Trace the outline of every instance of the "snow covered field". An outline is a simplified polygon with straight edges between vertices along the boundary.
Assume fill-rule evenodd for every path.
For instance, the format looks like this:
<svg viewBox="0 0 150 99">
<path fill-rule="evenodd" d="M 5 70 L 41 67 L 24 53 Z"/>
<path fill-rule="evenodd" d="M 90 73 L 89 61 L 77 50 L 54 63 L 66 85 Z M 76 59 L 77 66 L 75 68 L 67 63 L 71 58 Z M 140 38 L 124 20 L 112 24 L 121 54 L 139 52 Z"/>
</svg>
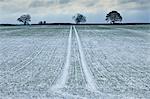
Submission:
<svg viewBox="0 0 150 99">
<path fill-rule="evenodd" d="M 8 27 L 0 27 L 0 99 L 150 99 L 150 25 L 128 26 L 104 26 L 99 26 L 36 26 L 26 27 L 22 26 Z"/>
</svg>

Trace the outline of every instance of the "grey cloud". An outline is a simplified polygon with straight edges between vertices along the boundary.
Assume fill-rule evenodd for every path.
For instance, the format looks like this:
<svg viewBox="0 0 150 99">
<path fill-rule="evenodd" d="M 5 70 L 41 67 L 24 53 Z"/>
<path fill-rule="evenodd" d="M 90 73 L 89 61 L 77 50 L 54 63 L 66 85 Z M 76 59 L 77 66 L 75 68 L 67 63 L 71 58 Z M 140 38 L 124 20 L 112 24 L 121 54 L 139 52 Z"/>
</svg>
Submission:
<svg viewBox="0 0 150 99">
<path fill-rule="evenodd" d="M 0 2 L 7 1 L 5 0 L 0 0 Z"/>
<path fill-rule="evenodd" d="M 34 2 L 33 0 L 29 6 L 30 7 L 48 7 L 55 4 L 63 5 L 67 4 L 71 2 L 71 0 L 46 0 L 48 1 L 42 0 L 34 0 Z"/>
<path fill-rule="evenodd" d="M 128 11 L 126 10 L 150 10 L 150 5 L 149 7 L 150 3 L 149 0 L 133 0 L 135 1 L 131 0 L 117 0 L 117 5 L 114 5 L 119 9 Z"/>
<path fill-rule="evenodd" d="M 96 2 L 86 2 L 83 4 L 87 7 L 92 7 L 96 5 Z"/>
<path fill-rule="evenodd" d="M 148 0 L 133 0 L 135 1 L 131 0 L 119 0 L 117 1 L 123 4 L 124 3 L 129 3 L 133 2 L 138 3 L 148 3 Z"/>
<path fill-rule="evenodd" d="M 49 7 L 49 6 L 54 4 L 55 2 L 51 0 L 49 1 L 35 0 L 37 1 L 34 0 L 34 2 L 33 0 L 29 6 L 30 7 L 34 7 L 32 8 L 37 7 Z"/>
<path fill-rule="evenodd" d="M 91 15 L 95 14 L 95 17 L 99 17 L 104 14 L 105 11 L 116 10 L 121 12 L 122 13 L 126 12 L 125 13 L 125 14 L 130 12 L 139 13 L 147 11 L 148 13 L 148 9 L 150 12 L 150 4 L 149 0 L 0 0 L 0 21 L 1 19 L 1 18 L 5 18 L 6 15 L 8 19 L 12 17 L 12 15 L 17 16 L 23 13 L 29 13 L 33 15 L 31 16 L 36 16 L 33 18 L 38 18 L 38 16 L 44 16 L 49 17 L 53 15 L 53 16 L 59 14 L 68 14 L 68 16 L 72 16 L 73 13 L 79 12 L 84 13 L 88 15 Z M 52 16 L 52 20 L 54 19 Z M 92 20 L 94 20 L 93 17 Z M 55 5 L 57 4 L 58 6 Z M 88 16 L 90 17 L 92 16 Z M 131 15 L 130 17 L 132 17 Z M 105 18 L 105 15 L 104 16 Z M 63 18 L 62 19 L 63 21 Z"/>
<path fill-rule="evenodd" d="M 66 4 L 71 2 L 71 0 L 59 0 L 59 2 L 58 0 L 59 4 Z"/>
</svg>

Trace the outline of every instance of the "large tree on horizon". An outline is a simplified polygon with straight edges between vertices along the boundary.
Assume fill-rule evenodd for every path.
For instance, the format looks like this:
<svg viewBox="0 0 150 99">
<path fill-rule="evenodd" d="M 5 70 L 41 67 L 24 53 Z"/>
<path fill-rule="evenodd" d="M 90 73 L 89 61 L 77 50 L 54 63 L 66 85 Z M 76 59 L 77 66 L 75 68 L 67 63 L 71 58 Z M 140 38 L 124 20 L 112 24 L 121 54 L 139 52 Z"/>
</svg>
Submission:
<svg viewBox="0 0 150 99">
<path fill-rule="evenodd" d="M 86 22 L 86 17 L 83 15 L 79 13 L 78 13 L 74 16 L 73 17 L 73 18 L 76 24 L 78 24 Z"/>
<path fill-rule="evenodd" d="M 31 16 L 28 14 L 24 15 L 23 15 L 18 18 L 17 21 L 21 22 L 25 25 L 28 25 L 31 20 Z"/>
<path fill-rule="evenodd" d="M 106 21 L 114 24 L 114 23 L 118 21 L 121 22 L 123 18 L 121 17 L 123 16 L 119 15 L 121 14 L 116 11 L 113 11 L 109 12 L 106 16 Z"/>
</svg>

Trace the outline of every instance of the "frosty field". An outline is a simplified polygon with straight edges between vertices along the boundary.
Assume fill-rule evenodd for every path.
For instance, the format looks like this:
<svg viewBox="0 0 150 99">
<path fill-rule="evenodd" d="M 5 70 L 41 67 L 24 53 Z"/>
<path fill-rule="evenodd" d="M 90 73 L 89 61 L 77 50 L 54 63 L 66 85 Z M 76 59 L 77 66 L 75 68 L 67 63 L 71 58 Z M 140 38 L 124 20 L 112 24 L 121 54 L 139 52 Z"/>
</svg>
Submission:
<svg viewBox="0 0 150 99">
<path fill-rule="evenodd" d="M 150 99 L 150 25 L 126 26 L 108 26 L 102 25 L 92 26 L 84 26 L 26 26 L 0 27 L 0 99 Z"/>
</svg>

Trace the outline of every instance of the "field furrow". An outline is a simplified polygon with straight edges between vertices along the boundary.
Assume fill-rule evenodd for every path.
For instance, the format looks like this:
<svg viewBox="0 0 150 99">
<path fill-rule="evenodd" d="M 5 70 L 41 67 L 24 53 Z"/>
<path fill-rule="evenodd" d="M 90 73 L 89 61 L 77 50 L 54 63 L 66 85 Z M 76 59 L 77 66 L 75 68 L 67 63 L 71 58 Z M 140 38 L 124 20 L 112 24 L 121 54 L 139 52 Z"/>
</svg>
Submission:
<svg viewBox="0 0 150 99">
<path fill-rule="evenodd" d="M 123 32 L 121 35 L 120 30 L 111 30 L 111 31 L 103 29 L 102 30 L 86 31 L 89 29 L 79 29 L 81 41 L 82 42 L 87 62 L 87 64 L 91 70 L 98 86 L 99 91 L 103 93 L 116 94 L 121 94 L 117 96 L 121 96 L 125 97 L 129 96 L 138 97 L 143 96 L 150 97 L 148 96 L 150 88 L 149 83 L 150 83 L 149 74 L 150 71 L 149 68 L 150 65 L 148 60 L 147 60 L 149 56 L 149 46 L 145 46 L 145 44 L 149 43 L 148 37 L 145 36 L 148 34 L 140 34 L 143 36 L 138 36 L 140 35 L 135 33 L 129 33 L 129 31 Z M 126 35 L 130 34 L 130 36 Z M 141 93 L 144 92 L 146 93 Z"/>
<path fill-rule="evenodd" d="M 42 26 L 26 26 L 0 27 L 0 99 L 10 99 L 8 98 L 17 99 L 150 99 L 150 32 L 149 25 L 137 25 L 132 26 L 128 25 L 78 25 L 72 26 L 62 25 L 56 26 L 54 25 Z"/>
<path fill-rule="evenodd" d="M 66 58 L 67 40 L 68 30 L 64 30 L 59 32 L 52 37 L 42 37 L 42 39 L 41 40 L 34 38 L 35 46 L 34 44 L 30 47 L 28 48 L 24 47 L 24 48 L 25 52 L 22 52 L 22 56 L 19 55 L 18 54 L 17 58 L 21 57 L 20 58 L 24 56 L 24 60 L 21 61 L 21 58 L 20 61 L 22 62 L 15 63 L 18 65 L 8 65 L 9 67 L 8 66 L 9 69 L 4 72 L 0 72 L 0 87 L 1 91 L 0 92 L 1 94 L 10 95 L 10 96 L 20 94 L 26 92 L 48 92 L 52 85 L 56 83 L 56 81 L 62 72 L 62 68 L 64 68 L 65 56 Z M 30 54 L 26 55 L 27 54 L 26 52 L 31 50 L 32 51 Z M 61 32 L 61 33 L 59 36 L 58 34 Z M 38 48 L 36 49 L 31 49 L 33 48 Z M 24 46 L 25 46 L 26 43 L 24 43 Z"/>
</svg>

